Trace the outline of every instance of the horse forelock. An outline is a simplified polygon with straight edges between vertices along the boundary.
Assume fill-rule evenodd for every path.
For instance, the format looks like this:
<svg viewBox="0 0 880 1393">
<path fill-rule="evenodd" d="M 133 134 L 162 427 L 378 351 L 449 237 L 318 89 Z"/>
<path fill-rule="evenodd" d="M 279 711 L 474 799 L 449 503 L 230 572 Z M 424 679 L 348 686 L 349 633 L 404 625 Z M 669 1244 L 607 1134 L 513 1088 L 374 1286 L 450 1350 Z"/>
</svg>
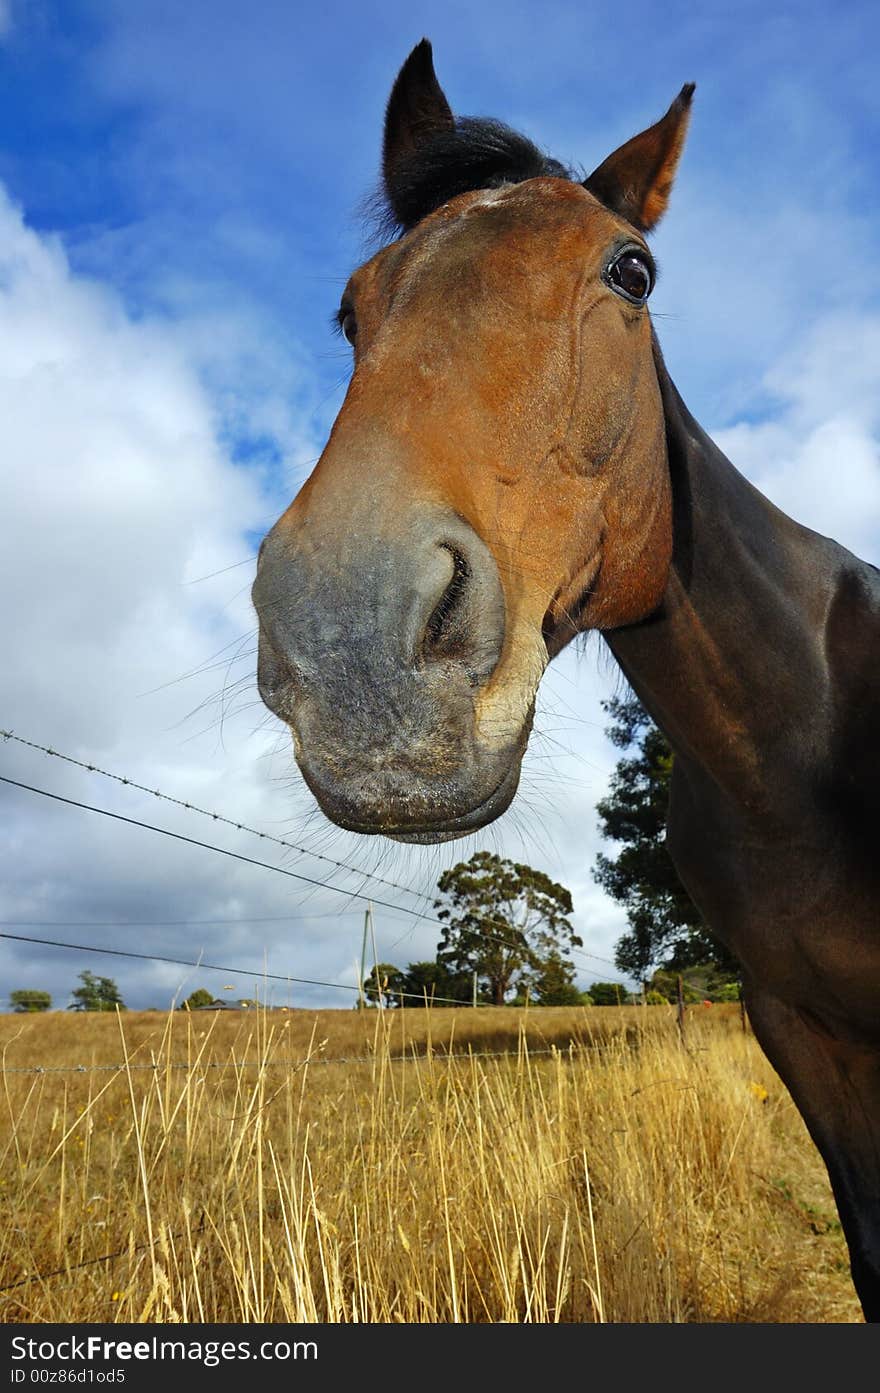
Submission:
<svg viewBox="0 0 880 1393">
<path fill-rule="evenodd" d="M 453 129 L 437 132 L 398 164 L 376 200 L 380 230 L 388 236 L 406 232 L 451 199 L 462 194 L 548 176 L 571 180 L 575 177 L 572 171 L 539 149 L 532 141 L 501 122 L 486 118 L 458 118 Z"/>
</svg>

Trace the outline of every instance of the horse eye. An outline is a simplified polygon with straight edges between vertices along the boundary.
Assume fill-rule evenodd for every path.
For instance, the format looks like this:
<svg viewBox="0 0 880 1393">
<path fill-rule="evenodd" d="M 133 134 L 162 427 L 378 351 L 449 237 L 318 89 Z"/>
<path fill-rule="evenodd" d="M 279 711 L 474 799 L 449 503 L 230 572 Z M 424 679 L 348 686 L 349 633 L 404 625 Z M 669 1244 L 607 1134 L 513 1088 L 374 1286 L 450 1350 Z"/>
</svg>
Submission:
<svg viewBox="0 0 880 1393">
<path fill-rule="evenodd" d="M 339 322 L 343 334 L 350 345 L 354 346 L 357 334 L 357 323 L 355 313 L 351 310 L 347 310 L 340 318 Z"/>
<path fill-rule="evenodd" d="M 652 266 L 643 253 L 629 248 L 618 256 L 609 266 L 606 274 L 608 282 L 615 291 L 632 302 L 640 305 L 645 303 L 653 287 L 654 281 L 654 274 Z"/>
</svg>

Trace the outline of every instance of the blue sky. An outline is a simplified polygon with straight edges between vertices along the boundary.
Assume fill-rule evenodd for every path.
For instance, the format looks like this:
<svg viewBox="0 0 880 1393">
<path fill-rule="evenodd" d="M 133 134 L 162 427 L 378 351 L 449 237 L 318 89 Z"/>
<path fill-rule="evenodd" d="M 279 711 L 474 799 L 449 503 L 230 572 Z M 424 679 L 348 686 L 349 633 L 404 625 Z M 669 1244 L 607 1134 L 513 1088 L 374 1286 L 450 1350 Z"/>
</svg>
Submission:
<svg viewBox="0 0 880 1393">
<path fill-rule="evenodd" d="M 440 869 L 474 849 L 468 842 L 424 852 L 358 841 L 323 824 L 292 774 L 286 740 L 255 702 L 250 585 L 254 544 L 307 475 L 342 399 L 349 357 L 328 326 L 346 277 L 371 244 L 359 208 L 375 186 L 385 100 L 399 64 L 423 34 L 432 39 L 439 77 L 457 113 L 497 115 L 585 172 L 663 111 L 685 80 L 698 83 L 692 125 L 670 211 L 654 239 L 662 275 L 651 304 L 665 356 L 685 401 L 742 470 L 791 514 L 875 560 L 880 554 L 880 265 L 876 7 L 861 3 L 689 5 L 537 4 L 320 5 L 148 0 L 0 0 L 0 392 L 4 405 L 3 675 L 0 679 L 0 725 L 31 739 L 430 894 Z M 354 984 L 363 906 L 166 840 L 6 788 L 0 794 L 0 918 L 23 933 L 82 941 Z M 598 844 L 594 809 L 614 762 L 598 700 L 614 689 L 615 673 L 596 642 L 561 658 L 546 678 L 539 732 L 517 808 L 479 843 L 542 866 L 572 888 L 585 949 L 580 980 L 606 976 L 623 920 L 590 879 Z M 114 975 L 130 1005 L 158 1005 L 219 976 L 0 942 L 0 991 L 46 983 L 63 1006 L 82 968 Z M 0 773 L 210 841 L 222 834 L 182 812 L 18 746 L 0 746 Z M 437 928 L 376 911 L 379 955 L 403 962 L 433 955 Z M 296 985 L 295 1004 L 347 1004 L 345 993 Z M 324 878 L 327 864 L 277 848 L 279 865 Z M 229 834 L 222 845 L 261 857 L 265 848 Z"/>
</svg>

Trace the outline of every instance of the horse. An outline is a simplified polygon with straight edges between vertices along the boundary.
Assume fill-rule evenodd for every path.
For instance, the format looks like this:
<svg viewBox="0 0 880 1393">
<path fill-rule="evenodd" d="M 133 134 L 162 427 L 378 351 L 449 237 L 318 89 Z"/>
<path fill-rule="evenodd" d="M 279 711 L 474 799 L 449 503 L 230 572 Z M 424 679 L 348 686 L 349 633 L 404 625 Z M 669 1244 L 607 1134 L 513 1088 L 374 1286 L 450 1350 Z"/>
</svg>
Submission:
<svg viewBox="0 0 880 1393">
<path fill-rule="evenodd" d="M 351 383 L 316 468 L 262 542 L 252 594 L 259 625 L 258 686 L 263 702 L 289 726 L 300 771 L 325 815 L 342 828 L 410 843 L 438 843 L 471 833 L 496 819 L 514 799 L 542 672 L 575 635 L 595 629 L 675 752 L 666 839 L 678 874 L 708 925 L 740 963 L 746 1006 L 757 1040 L 791 1095 L 827 1168 L 865 1321 L 880 1320 L 880 866 L 875 839 L 880 811 L 880 572 L 842 546 L 787 517 L 744 478 L 691 416 L 666 370 L 647 304 L 657 274 L 647 238 L 666 209 L 689 122 L 694 84 L 685 85 L 659 121 L 627 141 L 583 180 L 499 121 L 455 117 L 435 74 L 431 44 L 423 39 L 404 61 L 386 102 L 381 179 L 390 233 L 379 251 L 352 273 L 336 318 L 354 353 Z"/>
</svg>

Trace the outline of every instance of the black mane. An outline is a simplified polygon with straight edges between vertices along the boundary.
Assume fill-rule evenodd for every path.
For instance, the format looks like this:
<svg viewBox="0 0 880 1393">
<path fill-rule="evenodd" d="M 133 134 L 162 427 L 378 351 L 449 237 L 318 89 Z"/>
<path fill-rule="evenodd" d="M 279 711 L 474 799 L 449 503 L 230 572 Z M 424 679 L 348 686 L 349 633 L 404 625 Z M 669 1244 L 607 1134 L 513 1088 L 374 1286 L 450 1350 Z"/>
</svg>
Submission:
<svg viewBox="0 0 880 1393">
<path fill-rule="evenodd" d="M 398 161 L 381 197 L 380 219 L 386 232 L 407 232 L 426 216 L 457 195 L 475 190 L 494 188 L 542 176 L 572 179 L 574 173 L 543 152 L 528 139 L 501 122 L 486 118 L 458 118 L 453 128 L 437 132 L 408 156 Z"/>
</svg>

